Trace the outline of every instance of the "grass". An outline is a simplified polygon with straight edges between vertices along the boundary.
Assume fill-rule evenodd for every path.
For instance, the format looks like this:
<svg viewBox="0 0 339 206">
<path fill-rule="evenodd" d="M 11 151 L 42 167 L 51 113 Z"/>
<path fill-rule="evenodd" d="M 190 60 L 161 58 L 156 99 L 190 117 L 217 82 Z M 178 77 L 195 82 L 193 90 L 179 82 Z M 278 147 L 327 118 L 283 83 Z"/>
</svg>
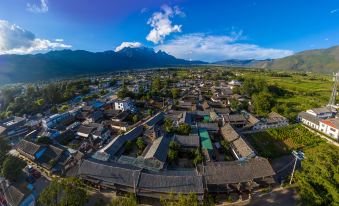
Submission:
<svg viewBox="0 0 339 206">
<path fill-rule="evenodd" d="M 268 130 L 256 133 L 249 134 L 245 137 L 261 156 L 269 158 L 274 158 L 282 156 L 288 154 L 290 154 L 292 150 L 303 150 L 317 145 L 324 141 L 314 134 L 305 128 L 298 124 L 299 125 L 291 125 L 286 127 L 273 129 L 268 129 Z"/>
<path fill-rule="evenodd" d="M 331 76 L 322 74 L 308 74 L 305 76 L 298 74 L 291 74 L 290 72 L 288 77 L 278 77 L 272 76 L 272 72 L 242 70 L 241 72 L 243 77 L 247 77 L 260 78 L 264 80 L 271 86 L 276 86 L 286 91 L 288 93 L 283 96 L 277 96 L 275 99 L 277 103 L 274 109 L 276 112 L 280 113 L 288 118 L 293 121 L 296 117 L 299 112 L 312 108 L 317 107 L 325 106 L 328 102 L 331 94 L 333 83 Z"/>
</svg>

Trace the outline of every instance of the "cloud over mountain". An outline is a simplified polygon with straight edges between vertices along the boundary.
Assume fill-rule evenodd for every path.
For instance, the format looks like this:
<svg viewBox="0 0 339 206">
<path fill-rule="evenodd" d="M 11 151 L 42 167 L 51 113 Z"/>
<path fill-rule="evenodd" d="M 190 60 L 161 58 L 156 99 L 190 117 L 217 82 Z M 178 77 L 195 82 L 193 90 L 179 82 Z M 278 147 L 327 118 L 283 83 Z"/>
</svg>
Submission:
<svg viewBox="0 0 339 206">
<path fill-rule="evenodd" d="M 239 33 L 234 32 L 230 35 L 210 35 L 202 33 L 194 33 L 178 36 L 170 40 L 163 44 L 157 46 L 156 49 L 165 51 L 179 58 L 190 59 L 196 60 L 197 59 L 211 62 L 220 60 L 231 59 L 260 59 L 279 58 L 294 54 L 292 50 L 285 50 L 270 48 L 264 48 L 254 44 L 243 43 L 239 41 L 242 40 L 242 36 L 241 32 Z"/>
<path fill-rule="evenodd" d="M 117 52 L 123 49 L 128 47 L 129 48 L 137 48 L 142 46 L 143 45 L 139 42 L 123 42 L 118 46 L 116 47 L 114 51 Z"/>
<path fill-rule="evenodd" d="M 33 33 L 22 28 L 14 24 L 10 24 L 9 22 L 4 20 L 0 20 L 0 54 L 25 54 L 44 51 L 48 50 L 64 48 L 70 48 L 71 46 L 63 43 L 59 41 L 52 41 L 44 39 L 37 38 Z"/>
</svg>

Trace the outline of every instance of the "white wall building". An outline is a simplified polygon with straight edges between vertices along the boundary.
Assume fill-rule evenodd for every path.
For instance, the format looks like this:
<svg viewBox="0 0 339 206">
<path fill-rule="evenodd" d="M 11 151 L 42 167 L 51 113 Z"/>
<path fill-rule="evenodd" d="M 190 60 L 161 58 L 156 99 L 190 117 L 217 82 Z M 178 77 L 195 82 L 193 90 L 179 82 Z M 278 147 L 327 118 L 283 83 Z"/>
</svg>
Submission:
<svg viewBox="0 0 339 206">
<path fill-rule="evenodd" d="M 330 109 L 326 107 L 321 107 L 323 108 L 315 108 L 307 110 L 306 112 L 312 115 L 322 119 L 325 119 L 333 117 L 333 113 Z"/>
<path fill-rule="evenodd" d="M 338 140 L 339 134 L 339 119 L 333 118 L 329 118 L 331 119 L 322 120 L 320 121 L 319 128 L 320 131 L 328 135 L 337 140 Z"/>
<path fill-rule="evenodd" d="M 119 110 L 124 111 L 129 110 L 133 112 L 135 109 L 134 105 L 130 98 L 126 98 L 122 100 L 116 100 L 115 105 L 115 110 Z"/>
</svg>

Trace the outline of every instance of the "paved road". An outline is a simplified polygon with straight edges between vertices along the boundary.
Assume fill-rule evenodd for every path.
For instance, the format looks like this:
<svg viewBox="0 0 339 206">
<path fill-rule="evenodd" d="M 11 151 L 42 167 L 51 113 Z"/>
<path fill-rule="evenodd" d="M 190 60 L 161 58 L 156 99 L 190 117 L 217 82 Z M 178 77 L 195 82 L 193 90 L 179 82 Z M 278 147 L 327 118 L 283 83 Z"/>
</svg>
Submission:
<svg viewBox="0 0 339 206">
<path fill-rule="evenodd" d="M 293 206 L 297 205 L 297 195 L 295 190 L 291 189 L 283 189 L 285 190 L 278 191 L 263 195 L 260 197 L 253 196 L 251 201 L 247 204 L 244 205 L 249 206 Z"/>
</svg>

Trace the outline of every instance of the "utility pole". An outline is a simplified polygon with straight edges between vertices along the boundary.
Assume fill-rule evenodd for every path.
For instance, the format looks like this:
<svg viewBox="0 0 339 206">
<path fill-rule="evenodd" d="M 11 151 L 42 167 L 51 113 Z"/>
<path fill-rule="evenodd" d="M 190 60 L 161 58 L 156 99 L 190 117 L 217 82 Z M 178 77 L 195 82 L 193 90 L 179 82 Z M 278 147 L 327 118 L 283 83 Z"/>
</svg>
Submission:
<svg viewBox="0 0 339 206">
<path fill-rule="evenodd" d="M 295 160 L 291 176 L 290 181 L 289 185 L 290 184 L 292 184 L 292 182 L 296 166 L 298 160 L 300 160 L 300 161 L 304 159 L 305 157 L 303 152 L 299 151 L 298 152 L 296 151 L 292 151 L 293 156 L 294 154 Z"/>
<path fill-rule="evenodd" d="M 334 85 L 333 86 L 331 96 L 329 102 L 327 106 L 331 108 L 332 111 L 333 107 L 337 104 L 336 103 L 337 87 L 339 79 L 339 72 L 336 72 L 338 73 L 333 74 Z"/>
</svg>

